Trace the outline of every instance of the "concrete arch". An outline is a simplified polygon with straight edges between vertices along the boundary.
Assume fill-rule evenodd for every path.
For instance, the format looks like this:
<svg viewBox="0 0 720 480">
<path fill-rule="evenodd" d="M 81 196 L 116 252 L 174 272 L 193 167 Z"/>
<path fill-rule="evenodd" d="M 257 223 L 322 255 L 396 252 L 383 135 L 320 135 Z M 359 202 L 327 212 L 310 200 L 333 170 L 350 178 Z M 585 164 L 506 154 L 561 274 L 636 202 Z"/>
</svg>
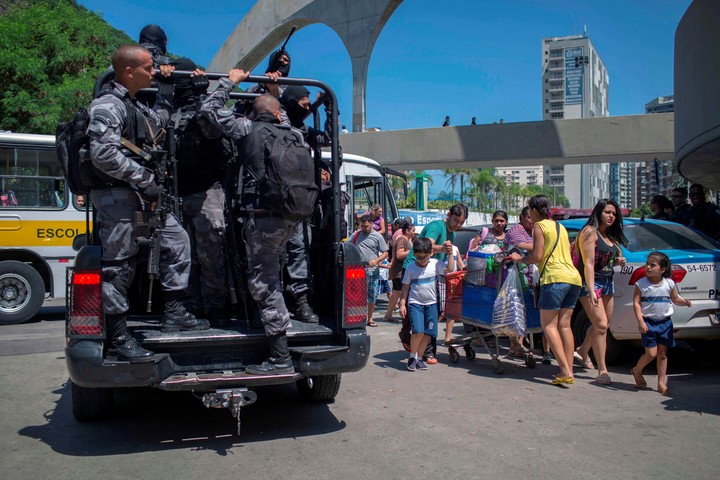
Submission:
<svg viewBox="0 0 720 480">
<path fill-rule="evenodd" d="M 259 0 L 228 37 L 209 65 L 209 71 L 226 71 L 235 66 L 248 70 L 254 68 L 269 54 L 279 46 L 295 24 L 299 29 L 315 23 L 322 23 L 336 32 L 342 41 L 350 57 L 353 75 L 353 107 L 352 118 L 353 132 L 365 131 L 365 107 L 367 75 L 372 51 L 379 35 L 390 17 L 403 0 Z"/>
</svg>

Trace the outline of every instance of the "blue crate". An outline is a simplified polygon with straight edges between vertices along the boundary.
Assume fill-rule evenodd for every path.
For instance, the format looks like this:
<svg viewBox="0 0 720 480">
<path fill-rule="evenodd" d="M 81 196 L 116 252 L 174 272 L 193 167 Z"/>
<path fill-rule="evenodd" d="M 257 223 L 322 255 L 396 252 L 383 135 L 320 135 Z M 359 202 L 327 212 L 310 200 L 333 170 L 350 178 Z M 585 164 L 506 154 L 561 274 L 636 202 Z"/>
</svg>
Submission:
<svg viewBox="0 0 720 480">
<path fill-rule="evenodd" d="M 472 324 L 477 324 L 490 328 L 492 321 L 492 312 L 494 303 L 497 297 L 497 289 L 484 286 L 478 286 L 470 284 L 463 284 L 462 309 L 462 317 Z M 526 328 L 529 330 L 539 330 L 541 327 L 539 310 L 534 306 L 532 290 L 523 292 L 523 299 L 525 304 L 526 316 Z"/>
<path fill-rule="evenodd" d="M 497 296 L 497 289 L 483 286 L 479 286 L 465 283 L 463 286 L 462 309 L 462 317 L 472 321 L 472 323 L 478 323 L 489 327 L 492 321 L 492 312 L 494 303 Z"/>
</svg>

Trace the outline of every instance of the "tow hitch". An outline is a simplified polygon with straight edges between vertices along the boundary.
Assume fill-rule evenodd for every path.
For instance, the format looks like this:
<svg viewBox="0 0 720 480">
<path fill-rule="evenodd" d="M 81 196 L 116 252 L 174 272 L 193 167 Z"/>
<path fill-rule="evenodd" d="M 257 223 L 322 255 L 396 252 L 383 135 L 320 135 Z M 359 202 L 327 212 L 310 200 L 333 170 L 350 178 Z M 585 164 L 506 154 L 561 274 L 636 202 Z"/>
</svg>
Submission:
<svg viewBox="0 0 720 480">
<path fill-rule="evenodd" d="M 240 434 L 241 430 L 241 417 L 240 413 L 241 407 L 255 403 L 257 396 L 255 392 L 244 388 L 236 388 L 234 389 L 228 389 L 218 390 L 212 393 L 207 393 L 202 396 L 202 402 L 205 407 L 210 408 L 226 408 L 230 409 L 231 413 L 237 420 L 237 433 Z"/>
</svg>

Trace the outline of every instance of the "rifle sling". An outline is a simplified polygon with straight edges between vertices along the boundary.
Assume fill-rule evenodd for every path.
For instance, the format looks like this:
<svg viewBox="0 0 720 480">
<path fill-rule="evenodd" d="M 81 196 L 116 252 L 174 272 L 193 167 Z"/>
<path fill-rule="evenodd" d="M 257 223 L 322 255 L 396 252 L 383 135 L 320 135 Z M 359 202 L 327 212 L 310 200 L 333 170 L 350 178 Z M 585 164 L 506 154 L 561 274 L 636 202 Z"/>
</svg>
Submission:
<svg viewBox="0 0 720 480">
<path fill-rule="evenodd" d="M 121 137 L 120 143 L 121 145 L 142 158 L 149 163 L 152 159 L 152 156 L 130 141 L 123 137 Z"/>
</svg>

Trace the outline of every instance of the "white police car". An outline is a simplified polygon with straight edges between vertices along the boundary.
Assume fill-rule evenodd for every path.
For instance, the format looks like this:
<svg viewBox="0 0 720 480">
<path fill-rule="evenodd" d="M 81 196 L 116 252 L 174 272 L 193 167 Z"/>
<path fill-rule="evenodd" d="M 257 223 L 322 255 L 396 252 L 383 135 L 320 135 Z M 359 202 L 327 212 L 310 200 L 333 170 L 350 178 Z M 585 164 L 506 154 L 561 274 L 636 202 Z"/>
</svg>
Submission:
<svg viewBox="0 0 720 480">
<path fill-rule="evenodd" d="M 677 284 L 681 296 L 692 301 L 692 307 L 675 307 L 673 317 L 675 339 L 698 340 L 720 340 L 720 252 L 718 243 L 693 229 L 673 222 L 624 218 L 624 232 L 628 240 L 628 246 L 622 250 L 627 264 L 623 267 L 616 267 L 614 275 L 615 291 L 615 306 L 608 339 L 607 361 L 612 362 L 619 354 L 621 340 L 639 340 L 640 336 L 632 306 L 635 283 L 646 274 L 644 267 L 648 254 L 653 251 L 662 251 L 671 259 L 673 278 Z M 573 321 L 573 330 L 576 342 L 581 342 L 589 325 L 589 320 L 581 307 L 575 310 Z M 586 222 L 585 219 L 560 220 L 565 227 L 572 242 Z"/>
</svg>

